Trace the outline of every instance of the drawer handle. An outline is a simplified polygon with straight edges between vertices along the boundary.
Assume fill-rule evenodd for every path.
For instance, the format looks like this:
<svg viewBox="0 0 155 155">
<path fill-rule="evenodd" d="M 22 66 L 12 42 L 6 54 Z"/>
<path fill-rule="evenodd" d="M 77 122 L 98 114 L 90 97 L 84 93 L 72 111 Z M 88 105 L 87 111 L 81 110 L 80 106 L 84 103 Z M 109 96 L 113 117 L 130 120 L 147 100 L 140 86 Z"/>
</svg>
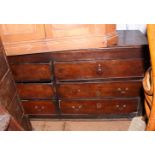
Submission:
<svg viewBox="0 0 155 155">
<path fill-rule="evenodd" d="M 38 111 L 40 112 L 41 111 L 46 108 L 43 106 L 40 107 L 36 105 L 34 108 Z"/>
<path fill-rule="evenodd" d="M 97 109 L 101 109 L 102 108 L 102 104 L 101 103 L 97 103 L 96 106 Z"/>
<path fill-rule="evenodd" d="M 72 109 L 76 110 L 74 111 L 79 111 L 82 107 L 82 105 L 78 105 L 80 106 L 72 106 Z"/>
<path fill-rule="evenodd" d="M 45 109 L 45 107 L 43 106 L 41 106 L 41 109 Z"/>
<path fill-rule="evenodd" d="M 80 93 L 81 90 L 79 89 L 75 89 L 71 91 L 73 92 L 71 93 L 75 94 Z"/>
<path fill-rule="evenodd" d="M 121 88 L 117 88 L 117 91 L 121 93 L 122 94 L 127 94 L 125 93 L 129 90 L 128 87 L 123 89 Z"/>
<path fill-rule="evenodd" d="M 36 109 L 38 109 L 38 106 L 33 107 Z"/>
<path fill-rule="evenodd" d="M 116 105 L 116 108 L 121 111 L 126 108 L 126 107 L 125 103 L 124 105 Z"/>
<path fill-rule="evenodd" d="M 100 64 L 97 65 L 96 73 L 100 75 L 101 74 L 103 73 L 102 65 Z"/>
</svg>

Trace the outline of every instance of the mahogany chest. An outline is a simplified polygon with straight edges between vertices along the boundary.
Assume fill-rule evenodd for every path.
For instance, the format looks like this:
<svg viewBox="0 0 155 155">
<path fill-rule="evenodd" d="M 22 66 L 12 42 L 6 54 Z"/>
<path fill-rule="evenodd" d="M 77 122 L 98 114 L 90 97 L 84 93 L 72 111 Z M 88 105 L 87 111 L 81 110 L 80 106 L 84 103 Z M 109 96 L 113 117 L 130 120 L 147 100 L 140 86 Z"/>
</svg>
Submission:
<svg viewBox="0 0 155 155">
<path fill-rule="evenodd" d="M 71 50 L 55 51 L 37 54 L 30 54 L 14 56 L 9 56 L 8 59 L 17 85 L 18 91 L 25 113 L 34 118 L 109 118 L 131 118 L 142 113 L 143 98 L 142 79 L 149 60 L 148 56 L 147 41 L 144 35 L 140 31 L 129 30 L 131 31 L 118 31 L 118 42 L 115 46 L 104 48 Z"/>
</svg>

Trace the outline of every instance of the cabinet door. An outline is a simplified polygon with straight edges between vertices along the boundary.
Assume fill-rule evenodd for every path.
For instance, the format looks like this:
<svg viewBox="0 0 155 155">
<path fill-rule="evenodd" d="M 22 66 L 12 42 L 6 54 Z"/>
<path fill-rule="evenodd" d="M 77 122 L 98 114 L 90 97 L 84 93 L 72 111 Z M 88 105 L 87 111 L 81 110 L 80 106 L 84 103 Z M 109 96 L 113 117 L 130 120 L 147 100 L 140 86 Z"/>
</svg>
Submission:
<svg viewBox="0 0 155 155">
<path fill-rule="evenodd" d="M 48 38 L 55 38 L 70 37 L 77 36 L 82 34 L 83 36 L 83 34 L 87 35 L 88 34 L 92 31 L 93 27 L 93 25 L 85 24 L 49 24 L 45 25 L 45 26 L 47 37 Z"/>
<path fill-rule="evenodd" d="M 115 30 L 115 25 L 113 24 L 46 24 L 45 27 L 46 33 L 46 37 L 49 38 L 55 38 L 72 37 L 78 37 L 82 35 L 83 36 L 100 35 L 104 35 L 108 32 L 114 32 Z M 108 26 L 108 30 L 107 28 Z"/>
<path fill-rule="evenodd" d="M 37 40 L 44 39 L 45 37 L 44 25 L 42 24 L 1 24 L 0 27 L 0 33 L 2 36 L 3 41 L 6 42 L 12 43 L 13 42 L 26 41 Z"/>
</svg>

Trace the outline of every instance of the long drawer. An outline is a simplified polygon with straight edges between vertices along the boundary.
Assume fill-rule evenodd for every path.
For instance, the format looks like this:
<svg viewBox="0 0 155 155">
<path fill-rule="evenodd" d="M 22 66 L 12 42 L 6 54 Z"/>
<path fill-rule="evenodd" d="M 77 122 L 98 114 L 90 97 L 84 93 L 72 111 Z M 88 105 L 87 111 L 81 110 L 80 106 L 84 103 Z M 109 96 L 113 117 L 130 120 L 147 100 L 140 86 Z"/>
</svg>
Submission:
<svg viewBox="0 0 155 155">
<path fill-rule="evenodd" d="M 55 75 L 57 80 L 74 80 L 93 79 L 114 78 L 119 78 L 124 77 L 122 78 L 129 77 L 142 77 L 144 73 L 144 64 L 143 59 L 126 59 L 124 60 L 108 60 L 88 61 L 84 61 L 64 62 L 56 62 L 54 63 L 55 67 Z"/>
<path fill-rule="evenodd" d="M 54 102 L 55 101 L 49 100 L 24 100 L 23 99 L 22 104 L 24 108 L 25 114 L 32 115 L 45 115 L 45 114 L 49 115 L 56 114 L 56 108 Z"/>
<path fill-rule="evenodd" d="M 10 64 L 11 69 L 15 79 L 15 81 L 20 82 L 38 82 L 47 81 L 51 81 L 53 75 L 52 75 L 50 63 L 21 63 L 17 64 Z"/>
<path fill-rule="evenodd" d="M 54 98 L 54 93 L 53 84 L 49 83 L 51 84 L 46 83 L 40 84 L 42 83 L 17 83 L 17 88 L 19 95 L 21 99 L 50 99 Z"/>
<path fill-rule="evenodd" d="M 138 97 L 133 99 L 112 99 L 94 100 L 61 100 L 60 102 L 60 106 L 62 114 L 96 114 L 104 115 L 124 114 L 131 114 L 137 112 L 139 101 Z"/>
<path fill-rule="evenodd" d="M 61 98 L 73 99 L 76 98 L 93 98 L 112 97 L 136 97 L 141 95 L 142 88 L 142 84 L 141 80 L 129 80 L 127 81 L 115 81 L 97 82 L 63 82 L 59 84 L 58 85 L 57 92 L 58 90 L 58 96 Z"/>
</svg>

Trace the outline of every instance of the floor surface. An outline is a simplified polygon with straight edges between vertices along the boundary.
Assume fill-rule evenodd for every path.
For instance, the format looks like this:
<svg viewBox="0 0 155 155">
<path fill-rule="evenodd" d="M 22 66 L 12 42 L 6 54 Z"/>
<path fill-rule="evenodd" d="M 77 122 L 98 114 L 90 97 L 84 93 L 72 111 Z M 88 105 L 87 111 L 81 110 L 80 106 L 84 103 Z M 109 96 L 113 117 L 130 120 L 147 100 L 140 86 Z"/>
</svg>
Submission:
<svg viewBox="0 0 155 155">
<path fill-rule="evenodd" d="M 131 121 L 129 120 L 105 120 L 99 119 L 101 120 L 31 120 L 32 126 L 34 131 L 127 131 L 130 125 Z"/>
</svg>

